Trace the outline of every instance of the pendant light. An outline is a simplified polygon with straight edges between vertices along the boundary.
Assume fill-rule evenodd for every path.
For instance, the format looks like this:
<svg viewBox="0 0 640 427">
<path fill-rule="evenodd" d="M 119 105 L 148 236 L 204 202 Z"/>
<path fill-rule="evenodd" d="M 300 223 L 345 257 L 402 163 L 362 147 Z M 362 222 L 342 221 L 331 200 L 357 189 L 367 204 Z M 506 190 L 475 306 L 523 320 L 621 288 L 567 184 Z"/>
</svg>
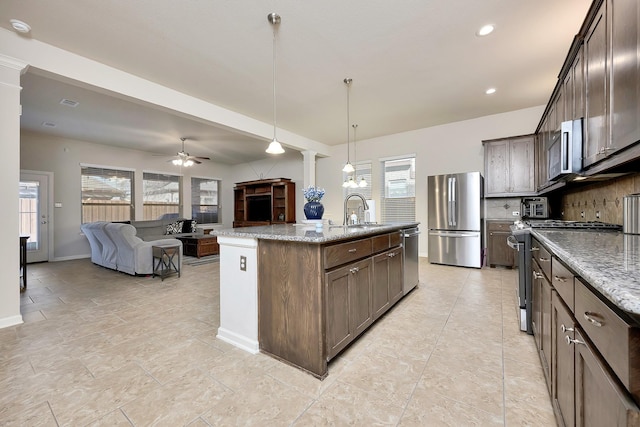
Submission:
<svg viewBox="0 0 640 427">
<path fill-rule="evenodd" d="M 277 27 L 281 21 L 281 17 L 276 13 L 270 13 L 267 17 L 273 28 L 273 110 L 274 122 L 273 139 L 265 151 L 270 154 L 281 154 L 285 151 L 276 137 L 276 130 L 277 126 L 276 117 L 276 39 Z"/>
<path fill-rule="evenodd" d="M 357 143 L 356 132 L 358 125 L 359 124 L 353 124 L 352 126 L 354 130 L 354 161 L 355 162 L 357 167 Z M 356 184 L 355 180 L 354 183 L 354 187 L 358 187 L 363 188 L 367 186 L 368 185 L 366 179 L 362 175 L 358 183 Z M 356 169 L 356 173 L 357 175 L 357 171 Z"/>
<path fill-rule="evenodd" d="M 350 132 L 349 128 L 350 124 L 349 109 L 349 91 L 352 80 L 351 78 L 346 78 L 343 80 L 347 87 L 347 162 L 342 170 L 343 172 L 347 173 L 351 173 L 355 171 L 354 167 L 350 162 L 350 157 L 349 140 Z M 347 185 L 343 184 L 344 187 L 349 186 L 346 180 L 345 182 Z"/>
<path fill-rule="evenodd" d="M 354 169 L 354 173 L 352 177 L 350 178 L 349 183 L 349 187 L 355 189 L 359 188 L 358 187 L 357 178 L 357 149 L 355 141 L 356 132 L 357 124 L 352 124 L 351 126 L 353 127 L 354 131 L 354 163 L 353 161 Z"/>
</svg>

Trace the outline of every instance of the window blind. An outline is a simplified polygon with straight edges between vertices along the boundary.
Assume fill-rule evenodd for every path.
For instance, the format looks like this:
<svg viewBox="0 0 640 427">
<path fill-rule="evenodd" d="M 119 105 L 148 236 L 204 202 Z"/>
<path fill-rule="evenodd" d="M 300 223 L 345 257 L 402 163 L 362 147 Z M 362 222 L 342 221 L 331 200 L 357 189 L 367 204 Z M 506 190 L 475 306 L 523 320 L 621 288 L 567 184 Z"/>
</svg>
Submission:
<svg viewBox="0 0 640 427">
<path fill-rule="evenodd" d="M 143 203 L 144 211 L 143 218 L 146 220 L 156 219 L 168 216 L 177 216 L 179 212 L 181 198 L 180 185 L 180 177 L 175 175 L 145 172 L 143 174 Z"/>
<path fill-rule="evenodd" d="M 130 170 L 122 170 L 89 166 L 81 166 L 81 219 L 82 223 L 98 221 L 127 221 L 133 219 L 133 186 L 134 172 Z"/>
<path fill-rule="evenodd" d="M 415 221 L 415 156 L 405 158 L 388 160 L 381 161 L 381 181 L 383 184 L 380 194 L 381 204 L 381 222 L 410 222 Z"/>
</svg>

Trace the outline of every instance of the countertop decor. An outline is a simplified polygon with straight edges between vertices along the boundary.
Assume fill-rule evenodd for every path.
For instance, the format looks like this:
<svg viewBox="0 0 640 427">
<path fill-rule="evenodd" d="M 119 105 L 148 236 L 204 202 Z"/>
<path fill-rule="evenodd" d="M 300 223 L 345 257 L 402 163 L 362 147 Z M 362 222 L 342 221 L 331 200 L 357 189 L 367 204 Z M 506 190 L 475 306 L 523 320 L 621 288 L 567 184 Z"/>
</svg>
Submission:
<svg viewBox="0 0 640 427">
<path fill-rule="evenodd" d="M 325 190 L 310 185 L 309 187 L 303 189 L 304 196 L 307 201 L 303 207 L 306 219 L 322 219 L 324 211 L 324 207 L 320 201 L 325 194 Z"/>
</svg>

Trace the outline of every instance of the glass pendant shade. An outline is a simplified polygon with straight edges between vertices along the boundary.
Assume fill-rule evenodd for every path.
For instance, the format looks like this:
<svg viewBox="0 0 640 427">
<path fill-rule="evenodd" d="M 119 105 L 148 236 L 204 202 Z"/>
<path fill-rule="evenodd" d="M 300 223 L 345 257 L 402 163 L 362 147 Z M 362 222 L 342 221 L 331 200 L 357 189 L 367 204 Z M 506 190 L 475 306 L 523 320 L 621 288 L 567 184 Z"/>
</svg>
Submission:
<svg viewBox="0 0 640 427">
<path fill-rule="evenodd" d="M 358 184 L 352 176 L 349 181 L 349 187 L 354 189 L 358 188 Z"/>
<path fill-rule="evenodd" d="M 358 185 L 362 188 L 367 187 L 368 184 L 364 177 L 361 177 L 361 179 Z"/>
<path fill-rule="evenodd" d="M 265 151 L 270 154 L 281 154 L 285 152 L 285 151 L 279 142 L 274 138 L 271 142 L 268 147 Z"/>
<path fill-rule="evenodd" d="M 186 160 L 183 164 L 183 166 L 188 167 L 192 166 L 195 163 L 191 160 L 190 159 Z"/>
<path fill-rule="evenodd" d="M 354 167 L 353 166 L 350 162 L 347 162 L 342 170 L 343 172 L 347 173 L 351 173 L 355 171 Z"/>
<path fill-rule="evenodd" d="M 347 179 L 343 182 L 342 186 L 345 188 L 351 187 L 350 186 L 350 184 L 349 179 Z"/>
<path fill-rule="evenodd" d="M 182 160 L 180 159 L 174 159 L 173 161 L 172 159 L 172 164 L 178 166 L 180 166 L 182 164 Z"/>
</svg>

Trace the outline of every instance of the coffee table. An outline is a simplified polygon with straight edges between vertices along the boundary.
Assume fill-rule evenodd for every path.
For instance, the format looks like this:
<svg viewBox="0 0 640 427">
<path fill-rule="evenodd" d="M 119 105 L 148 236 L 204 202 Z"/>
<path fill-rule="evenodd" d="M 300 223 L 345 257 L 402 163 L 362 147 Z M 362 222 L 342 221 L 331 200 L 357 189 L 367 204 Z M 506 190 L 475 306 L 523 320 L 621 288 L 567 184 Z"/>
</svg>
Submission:
<svg viewBox="0 0 640 427">
<path fill-rule="evenodd" d="M 217 242 L 217 236 L 207 235 L 194 235 L 190 236 L 185 236 L 175 237 L 183 242 L 183 255 L 194 256 L 198 258 L 204 256 L 218 254 L 219 252 L 219 246 Z"/>
</svg>

